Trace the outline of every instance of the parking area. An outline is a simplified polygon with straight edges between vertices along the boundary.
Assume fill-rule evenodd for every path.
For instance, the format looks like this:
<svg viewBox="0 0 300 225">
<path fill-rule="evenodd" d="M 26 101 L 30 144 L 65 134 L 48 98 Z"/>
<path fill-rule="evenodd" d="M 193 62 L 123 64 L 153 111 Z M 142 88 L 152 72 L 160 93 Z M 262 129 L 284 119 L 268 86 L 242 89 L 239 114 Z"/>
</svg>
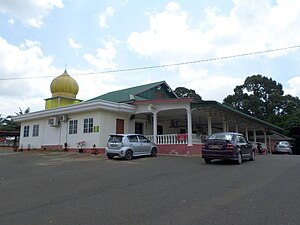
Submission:
<svg viewBox="0 0 300 225">
<path fill-rule="evenodd" d="M 0 225 L 7 225 L 16 224 L 20 225 L 61 224 L 66 225 L 87 224 L 91 225 L 96 224 L 131 224 L 161 224 L 165 225 L 208 224 L 298 224 L 300 217 L 299 201 L 300 185 L 300 156 L 277 155 L 257 156 L 256 161 L 252 162 L 245 162 L 241 165 L 225 162 L 214 162 L 210 164 L 204 164 L 201 157 L 197 156 L 192 157 L 174 156 L 142 157 L 128 161 L 121 159 L 108 160 L 105 156 L 62 152 L 24 152 L 0 151 Z"/>
</svg>

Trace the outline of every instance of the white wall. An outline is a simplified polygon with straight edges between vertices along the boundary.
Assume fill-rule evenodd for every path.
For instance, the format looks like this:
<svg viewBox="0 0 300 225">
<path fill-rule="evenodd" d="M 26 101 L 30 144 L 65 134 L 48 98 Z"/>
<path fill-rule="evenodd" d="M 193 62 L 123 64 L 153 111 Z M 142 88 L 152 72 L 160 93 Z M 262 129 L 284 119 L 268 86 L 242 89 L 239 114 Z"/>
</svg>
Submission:
<svg viewBox="0 0 300 225">
<path fill-rule="evenodd" d="M 51 127 L 48 123 L 48 118 L 33 121 L 25 122 L 21 123 L 20 147 L 22 146 L 26 150 L 30 144 L 30 148 L 41 148 L 42 145 L 60 145 L 64 146 L 64 143 L 67 143 L 69 148 L 77 148 L 77 143 L 81 141 L 85 141 L 85 148 L 91 148 L 95 144 L 97 148 L 101 147 L 104 148 L 106 144 L 109 134 L 116 132 L 116 119 L 124 119 L 124 133 L 132 132 L 132 126 L 133 125 L 129 126 L 129 114 L 125 113 L 105 111 L 103 110 L 89 112 L 69 114 L 68 117 L 68 121 L 59 123 L 61 124 L 57 127 Z M 93 126 L 99 126 L 99 132 L 87 133 L 83 133 L 84 119 L 86 118 L 93 118 Z M 77 134 L 69 134 L 69 120 L 78 120 Z M 32 137 L 33 129 L 33 125 L 39 124 L 39 137 Z M 24 126 L 30 126 L 29 137 L 23 137 L 24 131 Z M 134 132 L 134 125 L 133 130 Z"/>
<path fill-rule="evenodd" d="M 129 115 L 122 113 L 118 113 L 106 111 L 93 111 L 95 112 L 90 112 L 82 114 L 77 114 L 69 115 L 69 120 L 78 120 L 78 127 L 77 134 L 67 134 L 67 138 L 66 141 L 71 149 L 72 148 L 77 147 L 77 143 L 81 141 L 85 141 L 85 148 L 91 148 L 94 144 L 98 147 L 105 147 L 106 143 L 108 139 L 109 135 L 116 132 L 116 119 L 124 119 L 124 132 L 128 134 L 128 127 Z M 91 133 L 83 133 L 83 126 L 85 118 L 93 118 L 93 126 L 99 126 L 99 132 Z"/>
<path fill-rule="evenodd" d="M 45 127 L 44 120 L 42 119 L 34 121 L 29 121 L 25 123 L 22 123 L 21 127 L 20 140 L 19 147 L 24 149 L 31 148 L 40 148 L 41 144 L 43 143 L 44 135 L 44 125 Z M 33 125 L 39 125 L 39 134 L 37 137 L 33 137 Z M 25 126 L 29 126 L 29 137 L 24 137 L 24 128 Z"/>
</svg>

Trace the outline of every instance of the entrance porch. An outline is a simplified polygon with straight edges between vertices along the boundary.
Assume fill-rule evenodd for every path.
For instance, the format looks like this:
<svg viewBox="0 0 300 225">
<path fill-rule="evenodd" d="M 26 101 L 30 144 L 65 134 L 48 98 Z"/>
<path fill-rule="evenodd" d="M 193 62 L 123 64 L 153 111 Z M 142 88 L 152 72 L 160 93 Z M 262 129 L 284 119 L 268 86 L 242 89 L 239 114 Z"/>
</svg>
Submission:
<svg viewBox="0 0 300 225">
<path fill-rule="evenodd" d="M 258 142 L 262 144 L 263 148 L 271 153 L 272 145 L 272 135 L 276 130 L 280 132 L 280 128 L 261 120 L 255 118 L 223 105 L 214 101 L 205 101 L 198 103 L 193 103 L 184 99 L 177 100 L 169 102 L 165 100 L 164 102 L 156 101 L 144 101 L 135 103 L 138 107 L 137 113 L 131 117 L 131 122 L 135 133 L 142 133 L 159 146 L 159 152 L 169 154 L 187 154 L 185 155 L 201 154 L 201 145 L 208 135 L 218 132 L 238 132 L 243 134 L 253 145 L 256 148 Z"/>
</svg>

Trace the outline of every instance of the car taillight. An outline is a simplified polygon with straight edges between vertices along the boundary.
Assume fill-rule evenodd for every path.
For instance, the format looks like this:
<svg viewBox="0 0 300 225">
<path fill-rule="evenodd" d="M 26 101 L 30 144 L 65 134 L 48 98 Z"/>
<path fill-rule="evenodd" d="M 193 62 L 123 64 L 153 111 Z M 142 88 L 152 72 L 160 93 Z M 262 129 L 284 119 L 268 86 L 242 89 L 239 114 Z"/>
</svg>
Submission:
<svg viewBox="0 0 300 225">
<path fill-rule="evenodd" d="M 233 150 L 233 144 L 227 143 L 226 148 L 228 150 L 234 151 Z"/>
</svg>

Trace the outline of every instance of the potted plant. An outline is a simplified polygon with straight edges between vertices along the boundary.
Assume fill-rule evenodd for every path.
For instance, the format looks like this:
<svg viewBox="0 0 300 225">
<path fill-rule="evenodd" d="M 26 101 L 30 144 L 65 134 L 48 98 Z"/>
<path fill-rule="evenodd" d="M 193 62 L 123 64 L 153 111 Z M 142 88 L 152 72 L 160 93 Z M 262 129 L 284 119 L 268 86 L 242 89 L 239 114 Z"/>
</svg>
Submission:
<svg viewBox="0 0 300 225">
<path fill-rule="evenodd" d="M 85 141 L 81 141 L 77 143 L 77 146 L 79 150 L 77 151 L 80 153 L 84 152 L 83 151 L 83 146 L 85 146 Z"/>
</svg>

